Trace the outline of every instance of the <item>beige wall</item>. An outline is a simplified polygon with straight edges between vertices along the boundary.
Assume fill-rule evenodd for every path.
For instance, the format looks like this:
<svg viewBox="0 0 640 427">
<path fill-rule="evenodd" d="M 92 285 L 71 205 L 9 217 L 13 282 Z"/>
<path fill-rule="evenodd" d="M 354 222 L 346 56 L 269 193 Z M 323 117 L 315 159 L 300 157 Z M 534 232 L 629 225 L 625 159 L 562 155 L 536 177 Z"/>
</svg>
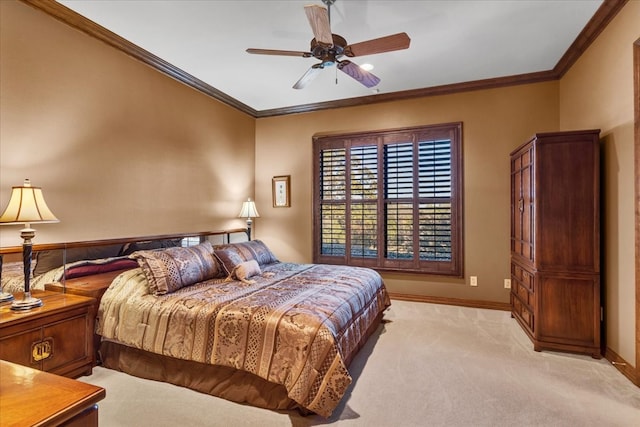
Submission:
<svg viewBox="0 0 640 427">
<path fill-rule="evenodd" d="M 510 188 L 509 153 L 536 132 L 558 130 L 558 86 L 557 82 L 543 83 L 441 96 L 280 117 L 258 119 L 256 129 L 256 198 L 262 217 L 256 220 L 256 236 L 267 242 L 282 259 L 299 262 L 312 262 L 312 138 L 313 134 L 357 131 L 462 121 L 463 125 L 464 177 L 465 279 L 455 279 L 426 275 L 385 273 L 384 277 L 390 292 L 500 302 L 509 302 L 509 291 L 503 288 L 503 279 L 509 277 Z M 292 175 L 292 208 L 271 208 L 271 178 L 277 175 Z M 478 288 L 468 286 L 469 275 L 478 276 Z"/>
<path fill-rule="evenodd" d="M 588 127 L 601 129 L 603 145 L 602 153 L 603 177 L 602 197 L 604 202 L 603 216 L 604 266 L 603 282 L 605 291 L 606 311 L 606 344 L 631 364 L 635 363 L 635 268 L 634 213 L 634 171 L 633 44 L 640 36 L 640 1 L 630 1 L 562 79 L 560 83 L 560 125 L 562 130 L 577 129 Z"/>
<path fill-rule="evenodd" d="M 62 222 L 39 225 L 36 242 L 40 243 L 237 227 L 245 224 L 236 217 L 241 201 L 255 193 L 261 217 L 255 221 L 255 236 L 266 241 L 283 260 L 310 262 L 312 252 L 311 139 L 314 134 L 381 129 L 457 121 L 463 121 L 465 234 L 465 280 L 419 275 L 384 274 L 391 292 L 502 302 L 509 301 L 501 280 L 509 276 L 509 153 L 535 132 L 600 127 L 604 135 L 605 274 L 608 345 L 628 361 L 633 361 L 633 190 L 632 99 L 631 44 L 639 36 L 640 1 L 631 1 L 561 81 L 535 84 L 256 120 L 184 86 L 113 49 L 21 3 L 2 0 L 0 4 L 0 206 L 7 204 L 10 186 L 19 185 L 26 176 L 43 188 L 50 206 Z M 276 175 L 292 175 L 292 208 L 271 208 L 271 178 Z M 18 227 L 0 227 L 0 247 L 19 244 Z M 478 275 L 479 287 L 468 287 L 468 275 Z"/>
<path fill-rule="evenodd" d="M 244 226 L 244 221 L 235 218 L 244 199 L 253 195 L 255 120 L 157 72 L 108 46 L 26 5 L 12 1 L 0 1 L 1 54 L 0 65 L 0 205 L 6 206 L 11 186 L 21 184 L 24 178 L 30 178 L 33 184 L 43 187 L 48 204 L 61 223 L 37 225 L 36 243 L 54 242 L 219 229 Z M 0 246 L 20 244 L 18 227 L 0 226 Z"/>
</svg>

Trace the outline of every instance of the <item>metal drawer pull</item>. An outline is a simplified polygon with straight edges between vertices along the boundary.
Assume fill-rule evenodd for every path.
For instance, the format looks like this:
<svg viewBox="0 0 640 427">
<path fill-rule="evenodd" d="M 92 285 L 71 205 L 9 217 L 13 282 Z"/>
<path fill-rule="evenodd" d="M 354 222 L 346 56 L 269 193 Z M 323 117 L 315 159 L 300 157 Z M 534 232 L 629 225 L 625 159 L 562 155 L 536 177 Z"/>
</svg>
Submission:
<svg viewBox="0 0 640 427">
<path fill-rule="evenodd" d="M 39 362 L 43 360 L 47 359 L 53 356 L 53 338 L 48 338 L 40 342 L 32 343 L 32 362 Z"/>
</svg>

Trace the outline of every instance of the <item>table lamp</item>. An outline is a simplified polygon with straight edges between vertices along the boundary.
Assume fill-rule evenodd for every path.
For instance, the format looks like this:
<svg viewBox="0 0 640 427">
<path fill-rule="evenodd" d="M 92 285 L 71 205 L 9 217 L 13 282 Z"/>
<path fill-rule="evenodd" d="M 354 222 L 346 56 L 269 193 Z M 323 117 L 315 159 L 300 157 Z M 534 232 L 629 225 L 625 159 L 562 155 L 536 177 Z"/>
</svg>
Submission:
<svg viewBox="0 0 640 427">
<path fill-rule="evenodd" d="M 23 186 L 13 187 L 9 203 L 0 217 L 0 225 L 7 225 L 24 224 L 21 234 L 23 242 L 24 296 L 22 300 L 15 300 L 12 302 L 11 309 L 20 311 L 32 309 L 43 305 L 41 300 L 31 296 L 30 287 L 31 269 L 32 247 L 32 240 L 35 235 L 35 230 L 31 228 L 31 223 L 51 223 L 59 221 L 50 210 L 45 202 L 41 188 L 37 187 L 32 187 L 29 179 L 25 179 Z"/>
<path fill-rule="evenodd" d="M 246 219 L 247 225 L 247 230 L 248 240 L 251 241 L 251 236 L 252 218 L 258 217 L 260 216 L 255 205 L 255 201 L 254 203 L 249 197 L 247 201 L 243 202 L 241 210 L 238 217 L 248 218 Z"/>
</svg>

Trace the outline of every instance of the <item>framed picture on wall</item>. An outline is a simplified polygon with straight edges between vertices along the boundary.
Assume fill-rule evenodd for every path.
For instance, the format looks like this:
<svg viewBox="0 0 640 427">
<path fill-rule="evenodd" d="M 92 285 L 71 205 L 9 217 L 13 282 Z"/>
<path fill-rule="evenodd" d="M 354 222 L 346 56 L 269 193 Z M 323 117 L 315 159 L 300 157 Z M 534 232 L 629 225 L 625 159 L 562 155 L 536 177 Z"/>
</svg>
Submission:
<svg viewBox="0 0 640 427">
<path fill-rule="evenodd" d="M 273 207 L 291 207 L 290 198 L 290 175 L 285 176 L 274 176 L 272 180 L 272 189 Z"/>
</svg>

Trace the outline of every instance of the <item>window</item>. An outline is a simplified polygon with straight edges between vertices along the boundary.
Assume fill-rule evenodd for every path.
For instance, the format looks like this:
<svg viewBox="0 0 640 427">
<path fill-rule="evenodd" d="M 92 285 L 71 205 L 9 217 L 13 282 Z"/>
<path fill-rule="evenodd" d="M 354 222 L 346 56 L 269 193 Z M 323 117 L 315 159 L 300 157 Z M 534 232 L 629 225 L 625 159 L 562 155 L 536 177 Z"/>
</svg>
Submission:
<svg viewBox="0 0 640 427">
<path fill-rule="evenodd" d="M 355 265 L 383 269 L 421 272 L 462 277 L 462 160 L 461 123 L 346 135 L 314 137 L 314 262 L 321 263 Z"/>
</svg>

